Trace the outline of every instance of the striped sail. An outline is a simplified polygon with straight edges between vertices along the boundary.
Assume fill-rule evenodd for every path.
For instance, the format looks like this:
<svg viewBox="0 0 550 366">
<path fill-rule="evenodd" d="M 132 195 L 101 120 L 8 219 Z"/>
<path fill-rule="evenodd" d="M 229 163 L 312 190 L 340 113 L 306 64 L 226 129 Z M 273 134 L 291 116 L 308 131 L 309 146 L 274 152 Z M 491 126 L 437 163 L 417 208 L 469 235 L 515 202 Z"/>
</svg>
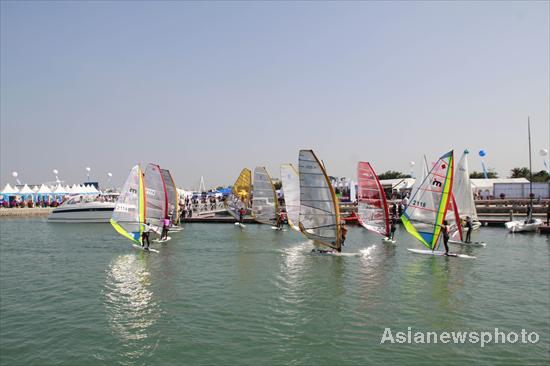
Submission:
<svg viewBox="0 0 550 366">
<path fill-rule="evenodd" d="M 278 203 L 277 194 L 271 178 L 268 173 L 265 167 L 256 167 L 254 171 L 254 175 L 252 205 L 252 213 L 255 220 L 261 223 L 266 224 L 275 225 L 276 223 L 278 212 Z"/>
<path fill-rule="evenodd" d="M 248 168 L 244 168 L 235 182 L 232 188 L 231 192 L 227 198 L 226 203 L 226 209 L 234 218 L 239 219 L 239 211 L 242 207 L 246 209 L 250 207 L 251 179 L 251 172 Z"/>
<path fill-rule="evenodd" d="M 141 244 L 141 237 L 143 230 L 143 224 L 145 220 L 146 207 L 145 202 L 145 195 L 143 175 L 140 167 L 137 165 L 132 168 L 127 179 L 124 184 L 121 192 L 117 200 L 110 222 L 117 232 L 123 236 L 138 244 Z"/>
<path fill-rule="evenodd" d="M 389 213 L 386 196 L 381 184 L 370 163 L 366 162 L 359 162 L 357 170 L 358 178 L 358 212 L 359 220 L 362 226 L 369 230 L 377 233 L 386 237 L 390 235 L 390 226 Z"/>
<path fill-rule="evenodd" d="M 173 223 L 176 224 L 179 222 L 179 197 L 175 183 L 171 174 L 169 170 L 165 169 L 161 169 L 161 173 L 166 187 L 166 191 L 168 200 L 168 215 Z"/>
<path fill-rule="evenodd" d="M 335 193 L 328 176 L 324 168 L 312 150 L 300 150 L 299 157 L 300 199 L 300 205 L 299 226 L 301 231 L 305 236 L 319 244 L 331 247 L 338 250 L 341 250 L 341 237 L 340 218 L 338 202 Z"/>
<path fill-rule="evenodd" d="M 155 231 L 160 232 L 160 230 L 163 226 L 163 221 L 168 214 L 168 198 L 164 181 L 160 167 L 154 164 L 148 164 L 145 170 L 144 179 L 146 195 L 146 201 L 147 205 L 146 212 L 146 219 Z"/>
<path fill-rule="evenodd" d="M 408 232 L 430 249 L 434 250 L 441 232 L 441 226 L 446 215 L 448 208 L 452 190 L 453 180 L 453 150 L 439 158 L 439 159 L 429 171 L 427 175 L 418 186 L 412 196 L 409 203 L 401 217 L 402 222 Z"/>
<path fill-rule="evenodd" d="M 300 206 L 300 180 L 298 172 L 292 164 L 283 164 L 281 167 L 281 176 L 282 186 L 288 223 L 294 229 L 299 231 L 298 222 L 299 222 Z"/>
</svg>

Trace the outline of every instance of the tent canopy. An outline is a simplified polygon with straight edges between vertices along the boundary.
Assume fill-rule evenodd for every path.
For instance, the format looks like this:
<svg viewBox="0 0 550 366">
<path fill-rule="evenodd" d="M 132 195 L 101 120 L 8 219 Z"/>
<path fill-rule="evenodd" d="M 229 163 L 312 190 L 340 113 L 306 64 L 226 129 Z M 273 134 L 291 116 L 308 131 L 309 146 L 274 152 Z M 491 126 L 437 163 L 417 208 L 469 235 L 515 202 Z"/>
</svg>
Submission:
<svg viewBox="0 0 550 366">
<path fill-rule="evenodd" d="M 14 188 L 8 183 L 7 183 L 3 190 L 0 193 L 3 195 L 15 195 L 19 193 L 19 191 L 15 188 Z"/>
</svg>

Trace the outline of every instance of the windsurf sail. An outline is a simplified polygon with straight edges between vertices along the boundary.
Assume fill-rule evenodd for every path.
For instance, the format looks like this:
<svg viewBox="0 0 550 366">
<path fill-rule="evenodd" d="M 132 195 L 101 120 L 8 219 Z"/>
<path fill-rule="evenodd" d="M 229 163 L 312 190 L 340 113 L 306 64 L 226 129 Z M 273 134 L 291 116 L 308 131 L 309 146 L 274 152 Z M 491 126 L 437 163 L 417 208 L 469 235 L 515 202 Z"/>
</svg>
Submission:
<svg viewBox="0 0 550 366">
<path fill-rule="evenodd" d="M 323 165 L 316 156 L 312 150 L 300 150 L 299 155 L 300 199 L 299 228 L 304 235 L 318 244 L 325 245 L 340 251 L 341 249 L 341 229 L 339 208 L 339 204 L 332 185 Z"/>
<path fill-rule="evenodd" d="M 281 167 L 281 176 L 282 186 L 288 223 L 294 230 L 300 231 L 298 226 L 300 211 L 300 178 L 298 172 L 292 164 L 283 164 Z"/>
<path fill-rule="evenodd" d="M 468 159 L 469 150 L 465 150 L 462 155 L 456 167 L 455 180 L 453 187 L 453 192 L 461 219 L 465 219 L 468 215 L 472 220 L 475 226 L 480 226 L 475 203 L 471 183 L 469 176 Z"/>
<path fill-rule="evenodd" d="M 159 166 L 155 164 L 148 164 L 145 170 L 144 180 L 146 195 L 146 202 L 147 206 L 146 211 L 146 220 L 151 226 L 153 230 L 159 233 L 163 226 L 163 221 L 168 215 L 168 196 L 165 183 Z"/>
<path fill-rule="evenodd" d="M 143 231 L 143 223 L 145 222 L 146 206 L 146 201 L 143 175 L 140 166 L 136 165 L 132 169 L 124 184 L 121 192 L 117 200 L 110 222 L 118 233 L 136 243 L 140 244 Z"/>
<path fill-rule="evenodd" d="M 276 191 L 272 180 L 265 167 L 256 167 L 254 171 L 253 191 L 252 200 L 252 214 L 255 220 L 264 224 L 276 225 L 278 212 L 278 200 Z"/>
<path fill-rule="evenodd" d="M 379 180 L 372 167 L 369 162 L 359 162 L 357 170 L 358 178 L 358 211 L 359 221 L 362 226 L 369 230 L 377 233 L 386 237 L 390 236 L 390 219 L 386 195 Z"/>
<path fill-rule="evenodd" d="M 439 158 L 439 159 L 429 171 L 427 175 L 418 186 L 412 196 L 409 203 L 401 217 L 401 219 L 407 231 L 431 250 L 434 250 L 438 241 L 441 231 L 441 226 L 447 213 L 453 185 L 453 150 Z"/>
<path fill-rule="evenodd" d="M 239 219 L 239 210 L 242 208 L 248 209 L 250 206 L 251 180 L 251 172 L 248 168 L 244 168 L 235 182 L 232 188 L 231 192 L 227 198 L 226 203 L 226 209 L 234 218 Z"/>
<path fill-rule="evenodd" d="M 175 183 L 171 174 L 169 170 L 165 169 L 160 169 L 165 184 L 168 204 L 167 208 L 168 214 L 173 224 L 179 224 L 179 197 Z"/>
</svg>

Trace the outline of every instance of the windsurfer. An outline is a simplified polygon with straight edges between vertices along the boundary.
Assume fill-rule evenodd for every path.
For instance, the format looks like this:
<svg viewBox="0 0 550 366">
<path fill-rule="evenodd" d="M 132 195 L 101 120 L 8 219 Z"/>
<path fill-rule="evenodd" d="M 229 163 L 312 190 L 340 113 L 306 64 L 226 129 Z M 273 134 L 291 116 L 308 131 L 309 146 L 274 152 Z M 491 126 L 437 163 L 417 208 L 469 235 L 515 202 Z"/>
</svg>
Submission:
<svg viewBox="0 0 550 366">
<path fill-rule="evenodd" d="M 145 250 L 149 250 L 149 246 L 150 244 L 149 239 L 149 235 L 151 228 L 150 229 L 150 224 L 147 222 L 143 224 L 142 242 L 142 246 L 145 246 L 145 242 L 147 243 L 147 247 L 146 245 Z"/>
<path fill-rule="evenodd" d="M 448 243 L 449 239 L 450 227 L 446 219 L 441 226 L 441 231 L 443 235 L 443 242 L 445 249 L 445 255 L 447 255 L 449 254 L 449 250 Z"/>
<path fill-rule="evenodd" d="M 282 229 L 284 221 L 285 221 L 285 215 L 283 211 L 281 211 L 277 217 L 276 222 L 276 226 L 278 229 Z"/>
<path fill-rule="evenodd" d="M 467 230 L 465 242 L 467 243 L 471 243 L 471 233 L 473 229 L 473 225 L 472 220 L 470 216 L 467 216 L 466 219 L 466 226 Z"/>
<path fill-rule="evenodd" d="M 396 224 L 397 220 L 396 216 L 392 216 L 391 220 L 390 233 L 390 240 L 392 240 L 393 242 L 394 238 L 396 229 Z"/>
<path fill-rule="evenodd" d="M 338 252 L 341 252 L 341 247 L 344 246 L 344 243 L 346 239 L 348 230 L 346 226 L 345 221 L 342 220 L 341 227 L 341 246 L 338 248 L 337 249 Z"/>
<path fill-rule="evenodd" d="M 245 212 L 246 212 L 244 208 L 245 207 L 241 207 L 238 212 L 239 212 L 239 223 L 242 224 L 243 224 L 244 220 Z"/>
<path fill-rule="evenodd" d="M 168 236 L 168 231 L 171 223 L 169 218 L 167 215 L 163 221 L 163 227 L 161 236 L 160 240 L 166 240 Z"/>
</svg>

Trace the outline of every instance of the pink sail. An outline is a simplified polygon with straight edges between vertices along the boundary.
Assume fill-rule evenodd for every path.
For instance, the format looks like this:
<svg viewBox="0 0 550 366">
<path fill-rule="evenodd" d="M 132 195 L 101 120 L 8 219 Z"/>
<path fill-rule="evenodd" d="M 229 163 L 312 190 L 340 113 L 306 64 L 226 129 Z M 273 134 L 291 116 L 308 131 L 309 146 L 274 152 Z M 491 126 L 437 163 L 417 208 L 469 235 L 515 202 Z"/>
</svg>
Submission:
<svg viewBox="0 0 550 366">
<path fill-rule="evenodd" d="M 376 174 L 371 166 L 369 162 L 358 162 L 358 211 L 359 221 L 363 227 L 384 236 L 389 236 L 390 232 L 390 222 L 387 201 L 385 193 Z"/>
</svg>

